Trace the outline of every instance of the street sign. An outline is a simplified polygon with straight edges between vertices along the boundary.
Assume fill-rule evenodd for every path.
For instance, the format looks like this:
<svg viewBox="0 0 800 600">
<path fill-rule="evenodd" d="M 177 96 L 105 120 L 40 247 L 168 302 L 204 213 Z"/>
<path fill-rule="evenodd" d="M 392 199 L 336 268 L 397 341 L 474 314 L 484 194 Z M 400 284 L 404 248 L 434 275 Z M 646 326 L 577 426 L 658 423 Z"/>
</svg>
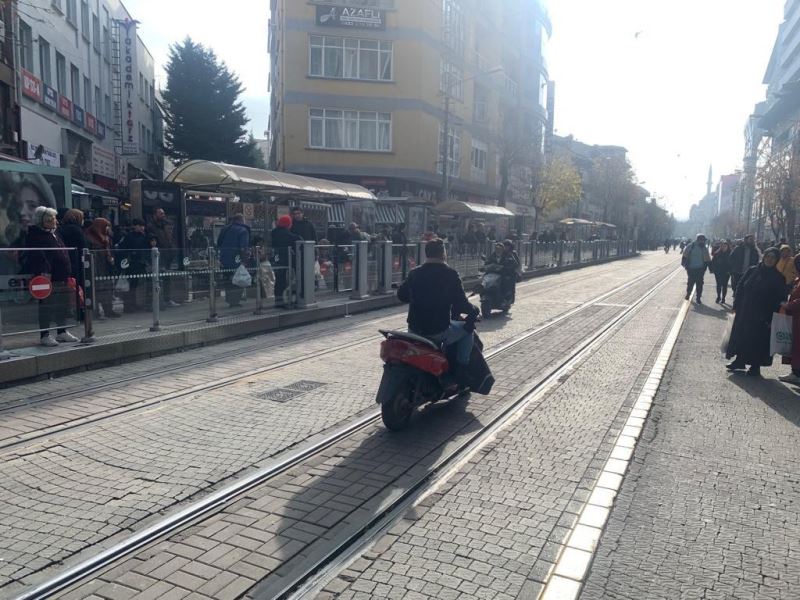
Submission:
<svg viewBox="0 0 800 600">
<path fill-rule="evenodd" d="M 31 279 L 29 285 L 29 291 L 34 298 L 40 300 L 46 299 L 52 292 L 52 283 L 47 277 L 41 276 L 36 276 Z"/>
</svg>

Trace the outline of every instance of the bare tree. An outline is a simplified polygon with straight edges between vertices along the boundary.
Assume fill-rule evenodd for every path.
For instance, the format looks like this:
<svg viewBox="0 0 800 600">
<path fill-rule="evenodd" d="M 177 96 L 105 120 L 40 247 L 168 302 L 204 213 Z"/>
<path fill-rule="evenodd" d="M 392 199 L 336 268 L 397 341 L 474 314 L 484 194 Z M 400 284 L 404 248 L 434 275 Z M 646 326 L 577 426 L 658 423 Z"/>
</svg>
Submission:
<svg viewBox="0 0 800 600">
<path fill-rule="evenodd" d="M 534 230 L 538 232 L 539 218 L 547 216 L 565 206 L 580 199 L 582 188 L 582 182 L 580 174 L 570 157 L 559 154 L 555 154 L 536 170 L 533 187 L 536 211 Z"/>
<path fill-rule="evenodd" d="M 788 141 L 782 142 L 775 138 L 764 140 L 759 149 L 759 166 L 756 179 L 756 195 L 762 220 L 766 218 L 775 238 L 785 237 L 792 246 L 795 245 L 798 202 L 800 198 L 800 130 L 796 124 L 790 131 Z"/>
</svg>

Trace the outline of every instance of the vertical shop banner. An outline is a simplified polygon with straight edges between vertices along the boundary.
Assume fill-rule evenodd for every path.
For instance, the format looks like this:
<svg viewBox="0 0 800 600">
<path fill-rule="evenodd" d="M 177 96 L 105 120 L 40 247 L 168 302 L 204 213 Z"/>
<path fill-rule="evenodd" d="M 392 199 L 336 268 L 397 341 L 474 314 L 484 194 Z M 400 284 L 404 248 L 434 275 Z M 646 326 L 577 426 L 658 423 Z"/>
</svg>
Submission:
<svg viewBox="0 0 800 600">
<path fill-rule="evenodd" d="M 55 89 L 45 84 L 43 86 L 43 93 L 42 104 L 51 110 L 58 111 L 59 106 L 58 99 L 58 94 Z"/>
<path fill-rule="evenodd" d="M 97 133 L 96 132 L 97 126 L 97 121 L 95 116 L 90 113 L 86 112 L 85 115 L 85 124 L 84 126 L 87 131 L 93 134 Z"/>
<path fill-rule="evenodd" d="M 42 101 L 42 81 L 36 77 L 31 73 L 24 69 L 20 69 L 22 78 L 22 91 L 24 95 L 33 99 L 38 102 Z"/>
<path fill-rule="evenodd" d="M 121 67 L 122 75 L 121 106 L 123 138 L 122 155 L 135 155 L 139 154 L 138 132 L 135 117 L 135 109 L 137 98 L 136 86 L 138 81 L 137 50 L 137 21 L 127 19 L 119 21 L 119 29 L 121 37 Z"/>
<path fill-rule="evenodd" d="M 59 114 L 63 117 L 70 120 L 72 119 L 72 102 L 67 98 L 65 96 L 59 95 L 59 99 L 58 110 Z"/>
</svg>

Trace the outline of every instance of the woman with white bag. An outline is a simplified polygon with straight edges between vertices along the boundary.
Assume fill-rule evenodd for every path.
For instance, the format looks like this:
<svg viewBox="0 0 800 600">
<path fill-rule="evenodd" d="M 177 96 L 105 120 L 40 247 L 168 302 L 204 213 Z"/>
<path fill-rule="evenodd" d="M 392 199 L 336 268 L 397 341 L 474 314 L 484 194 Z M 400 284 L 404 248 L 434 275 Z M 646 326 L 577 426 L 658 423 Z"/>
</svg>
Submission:
<svg viewBox="0 0 800 600">
<path fill-rule="evenodd" d="M 747 270 L 738 285 L 734 303 L 735 318 L 726 354 L 728 358 L 736 357 L 726 368 L 730 371 L 743 370 L 749 366 L 748 376 L 761 377 L 760 367 L 772 365 L 773 359 L 770 349 L 772 315 L 778 311 L 786 297 L 785 282 L 784 278 L 776 268 L 780 253 L 777 248 L 769 248 L 764 252 L 761 263 Z"/>
<path fill-rule="evenodd" d="M 784 356 L 783 363 L 791 365 L 792 373 L 779 379 L 785 382 L 800 385 L 800 276 L 795 281 L 788 303 L 782 307 L 781 312 L 792 317 L 792 350 L 790 356 Z M 794 259 L 794 264 L 798 273 L 800 273 L 800 253 Z"/>
</svg>

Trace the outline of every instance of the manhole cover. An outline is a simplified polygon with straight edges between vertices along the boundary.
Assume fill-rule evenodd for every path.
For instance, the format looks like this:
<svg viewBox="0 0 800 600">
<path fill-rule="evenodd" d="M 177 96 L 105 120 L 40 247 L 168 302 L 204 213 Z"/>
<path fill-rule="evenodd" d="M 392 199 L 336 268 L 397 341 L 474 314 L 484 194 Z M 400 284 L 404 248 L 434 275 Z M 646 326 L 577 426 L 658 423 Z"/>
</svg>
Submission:
<svg viewBox="0 0 800 600">
<path fill-rule="evenodd" d="M 281 403 L 285 403 L 306 393 L 322 387 L 327 384 L 306 380 L 302 380 L 288 385 L 281 388 L 274 388 L 253 394 L 256 398 Z"/>
<path fill-rule="evenodd" d="M 295 390 L 305 392 L 312 391 L 319 388 L 327 384 L 318 382 L 306 380 L 302 380 L 286 386 L 285 385 L 285 389 L 291 390 Z"/>
</svg>

